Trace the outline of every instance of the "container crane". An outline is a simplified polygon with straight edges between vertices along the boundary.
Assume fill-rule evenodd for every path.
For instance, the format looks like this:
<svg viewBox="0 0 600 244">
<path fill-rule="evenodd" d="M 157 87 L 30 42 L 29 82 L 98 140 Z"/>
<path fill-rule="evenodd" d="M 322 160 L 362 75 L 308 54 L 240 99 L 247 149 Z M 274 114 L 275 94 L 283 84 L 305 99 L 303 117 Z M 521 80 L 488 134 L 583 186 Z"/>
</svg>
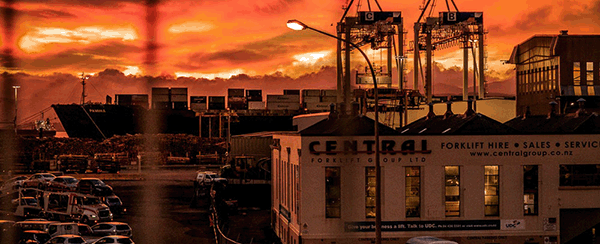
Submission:
<svg viewBox="0 0 600 244">
<path fill-rule="evenodd" d="M 484 72 L 485 68 L 484 48 L 485 44 L 483 24 L 483 12 L 460 12 L 453 0 L 450 0 L 454 9 L 452 9 L 448 1 L 445 1 L 448 12 L 439 12 L 439 17 L 430 17 L 435 7 L 436 0 L 427 0 L 418 19 L 414 25 L 414 39 L 413 43 L 414 61 L 414 82 L 413 87 L 417 88 L 419 83 L 419 75 L 422 77 L 427 103 L 433 102 L 432 97 L 432 55 L 433 51 L 458 46 L 463 49 L 463 100 L 468 100 L 468 79 L 469 49 L 472 49 L 474 64 L 473 97 L 481 99 L 485 97 L 485 77 Z M 425 69 L 425 76 L 423 77 L 420 54 L 421 51 L 425 51 L 426 58 Z M 479 53 L 477 62 L 474 48 L 477 48 Z M 424 14 L 429 10 L 429 17 L 423 18 Z M 480 78 L 477 83 L 477 76 Z"/>
</svg>

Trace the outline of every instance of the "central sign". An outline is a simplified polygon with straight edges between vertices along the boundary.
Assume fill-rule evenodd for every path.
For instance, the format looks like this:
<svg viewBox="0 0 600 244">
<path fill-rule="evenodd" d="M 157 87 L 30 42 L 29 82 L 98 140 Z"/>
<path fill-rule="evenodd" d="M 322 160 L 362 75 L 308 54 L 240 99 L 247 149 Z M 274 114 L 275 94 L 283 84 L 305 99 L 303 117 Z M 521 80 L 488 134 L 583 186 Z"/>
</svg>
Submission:
<svg viewBox="0 0 600 244">
<path fill-rule="evenodd" d="M 346 140 L 339 142 L 335 140 L 328 140 L 323 143 L 320 141 L 311 141 L 308 146 L 310 154 L 317 155 L 324 154 L 328 155 L 347 154 L 371 154 L 375 153 L 374 148 L 375 140 L 363 140 L 359 142 L 358 140 Z M 382 140 L 380 144 L 380 154 L 395 154 L 400 153 L 404 155 L 417 153 L 424 154 L 430 154 L 432 151 L 427 148 L 427 140 L 422 140 L 419 142 L 412 140 L 399 141 L 393 140 Z"/>
</svg>

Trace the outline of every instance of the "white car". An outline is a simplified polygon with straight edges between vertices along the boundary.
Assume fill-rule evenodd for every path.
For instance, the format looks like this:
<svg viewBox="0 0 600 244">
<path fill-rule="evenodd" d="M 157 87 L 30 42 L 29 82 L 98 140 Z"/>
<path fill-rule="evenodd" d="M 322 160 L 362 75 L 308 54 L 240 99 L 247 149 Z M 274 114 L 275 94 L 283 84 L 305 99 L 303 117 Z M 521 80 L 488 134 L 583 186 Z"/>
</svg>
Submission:
<svg viewBox="0 0 600 244">
<path fill-rule="evenodd" d="M 196 177 L 194 182 L 196 187 L 197 186 L 210 185 L 213 181 L 215 178 L 219 178 L 219 176 L 217 173 L 208 171 L 197 171 Z"/>
<path fill-rule="evenodd" d="M 125 236 L 116 235 L 112 235 L 110 236 L 106 236 L 99 239 L 92 243 L 95 244 L 114 243 L 130 244 L 134 244 L 134 243 L 129 237 Z"/>
<path fill-rule="evenodd" d="M 78 235 L 74 235 L 70 234 L 71 235 L 59 235 L 52 238 L 47 242 L 45 243 L 48 244 L 85 244 L 86 242 L 84 238 Z"/>
<path fill-rule="evenodd" d="M 32 175 L 27 179 L 23 181 L 22 186 L 24 188 L 30 187 L 31 188 L 35 188 L 42 189 L 46 186 L 49 181 L 53 180 L 56 176 L 52 174 L 48 173 L 37 173 Z"/>
</svg>

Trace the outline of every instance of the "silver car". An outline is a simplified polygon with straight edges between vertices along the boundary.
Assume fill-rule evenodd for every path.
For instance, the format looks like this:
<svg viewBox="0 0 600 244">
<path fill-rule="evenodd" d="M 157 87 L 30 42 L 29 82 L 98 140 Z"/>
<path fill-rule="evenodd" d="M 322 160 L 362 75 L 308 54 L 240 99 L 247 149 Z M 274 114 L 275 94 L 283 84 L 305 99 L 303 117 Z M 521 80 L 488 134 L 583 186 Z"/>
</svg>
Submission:
<svg viewBox="0 0 600 244">
<path fill-rule="evenodd" d="M 120 235 L 130 237 L 132 236 L 132 230 L 128 224 L 127 223 L 119 222 L 102 222 L 104 223 L 99 223 L 91 227 L 94 235 L 101 236 L 116 235 Z"/>
</svg>

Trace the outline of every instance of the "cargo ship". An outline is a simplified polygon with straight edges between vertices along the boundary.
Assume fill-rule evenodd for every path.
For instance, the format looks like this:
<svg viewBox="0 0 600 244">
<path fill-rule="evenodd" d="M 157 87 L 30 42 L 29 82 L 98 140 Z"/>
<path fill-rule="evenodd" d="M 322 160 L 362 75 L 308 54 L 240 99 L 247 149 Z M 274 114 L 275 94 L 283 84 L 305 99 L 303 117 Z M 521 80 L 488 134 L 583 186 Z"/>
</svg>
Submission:
<svg viewBox="0 0 600 244">
<path fill-rule="evenodd" d="M 263 101 L 262 90 L 228 89 L 228 96 L 188 96 L 187 88 L 176 88 L 152 87 L 151 107 L 148 94 L 116 94 L 114 104 L 108 95 L 105 103 L 61 104 L 51 105 L 69 137 L 103 139 L 118 135 L 135 134 L 147 132 L 158 133 L 200 135 L 204 137 L 225 137 L 230 130 L 232 135 L 243 134 L 264 131 L 290 131 L 295 129 L 293 125 L 293 116 L 304 113 L 327 111 L 330 103 L 335 103 L 335 90 L 303 90 L 305 102 L 300 104 L 300 90 L 284 90 L 284 94 L 272 95 L 267 95 L 267 101 Z M 151 126 L 144 124 L 149 120 L 153 122 Z"/>
</svg>

